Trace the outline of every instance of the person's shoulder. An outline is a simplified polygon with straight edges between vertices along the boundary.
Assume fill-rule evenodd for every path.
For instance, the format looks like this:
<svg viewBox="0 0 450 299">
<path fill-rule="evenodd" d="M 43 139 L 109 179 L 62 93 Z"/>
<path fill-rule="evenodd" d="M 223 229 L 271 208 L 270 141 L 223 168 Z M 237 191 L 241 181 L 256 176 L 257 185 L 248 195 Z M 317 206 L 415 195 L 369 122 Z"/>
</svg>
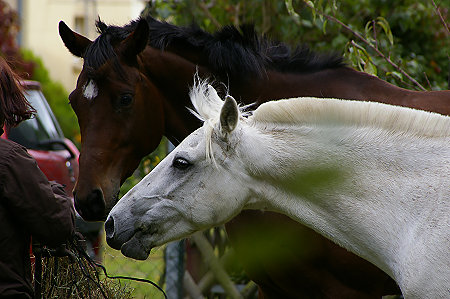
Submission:
<svg viewBox="0 0 450 299">
<path fill-rule="evenodd" d="M 0 138 L 0 164 L 8 163 L 10 161 L 14 158 L 20 156 L 29 158 L 29 155 L 25 147 L 19 144 L 9 140 Z"/>
<path fill-rule="evenodd" d="M 15 142 L 11 141 L 7 139 L 0 138 L 0 155 L 3 156 L 3 153 L 8 153 L 20 151 L 18 152 L 27 152 L 26 148 L 23 146 Z"/>
</svg>

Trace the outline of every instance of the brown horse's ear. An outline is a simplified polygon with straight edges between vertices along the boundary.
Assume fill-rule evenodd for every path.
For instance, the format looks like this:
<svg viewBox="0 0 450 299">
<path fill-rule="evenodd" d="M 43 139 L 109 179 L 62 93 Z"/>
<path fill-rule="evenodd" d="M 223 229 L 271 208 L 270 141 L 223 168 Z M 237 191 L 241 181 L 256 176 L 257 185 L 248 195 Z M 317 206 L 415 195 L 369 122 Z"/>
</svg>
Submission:
<svg viewBox="0 0 450 299">
<path fill-rule="evenodd" d="M 87 48 L 92 42 L 92 41 L 85 37 L 73 31 L 61 20 L 59 23 L 59 34 L 68 50 L 74 55 L 82 58 Z"/>
<path fill-rule="evenodd" d="M 125 58 L 134 59 L 140 53 L 144 50 L 147 44 L 149 37 L 149 26 L 146 20 L 140 19 L 137 24 L 136 29 L 123 41 L 122 48 L 122 53 Z"/>
</svg>

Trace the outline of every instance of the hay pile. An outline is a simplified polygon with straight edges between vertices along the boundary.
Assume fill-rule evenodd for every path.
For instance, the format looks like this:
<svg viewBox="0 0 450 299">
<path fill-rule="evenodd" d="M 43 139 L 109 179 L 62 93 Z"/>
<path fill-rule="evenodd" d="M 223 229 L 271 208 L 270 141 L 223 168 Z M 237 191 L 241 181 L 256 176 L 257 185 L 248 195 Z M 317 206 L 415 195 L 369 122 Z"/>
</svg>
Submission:
<svg viewBox="0 0 450 299">
<path fill-rule="evenodd" d="M 118 280 L 105 277 L 102 272 L 102 269 L 95 266 L 93 262 L 87 258 L 77 250 L 69 249 L 70 256 L 59 257 L 49 256 L 42 258 L 42 277 L 41 290 L 42 298 L 121 298 L 125 299 L 132 298 L 133 289 L 129 288 L 126 283 L 122 283 Z M 35 282 L 39 280 L 39 276 L 35 276 Z M 35 289 L 39 291 L 39 286 L 35 284 Z"/>
</svg>

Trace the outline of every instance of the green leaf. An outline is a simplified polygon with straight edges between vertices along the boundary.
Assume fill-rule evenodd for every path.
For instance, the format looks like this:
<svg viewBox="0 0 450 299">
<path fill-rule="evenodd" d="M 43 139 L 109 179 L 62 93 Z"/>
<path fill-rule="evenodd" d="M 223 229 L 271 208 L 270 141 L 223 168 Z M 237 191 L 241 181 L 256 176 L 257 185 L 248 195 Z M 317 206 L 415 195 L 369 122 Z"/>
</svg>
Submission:
<svg viewBox="0 0 450 299">
<path fill-rule="evenodd" d="M 313 26 L 312 22 L 310 20 L 302 19 L 301 20 L 301 25 L 308 28 L 312 28 Z"/>
<path fill-rule="evenodd" d="M 372 35 L 372 29 L 373 31 L 372 23 L 374 22 L 370 21 L 366 23 L 365 28 L 365 34 L 366 38 L 367 38 Z"/>
<path fill-rule="evenodd" d="M 306 1 L 306 4 L 312 8 L 315 8 L 314 2 L 312 1 Z"/>
<path fill-rule="evenodd" d="M 400 80 L 403 80 L 403 77 L 401 73 L 399 72 L 393 71 L 391 72 L 386 72 L 386 76 L 391 76 Z"/>
<path fill-rule="evenodd" d="M 319 0 L 317 4 L 317 10 L 323 13 L 324 11 L 323 5 L 322 4 L 323 0 Z M 324 18 L 322 14 L 319 14 L 319 18 L 323 23 L 323 18 Z"/>
<path fill-rule="evenodd" d="M 371 62 L 372 61 L 366 60 L 366 62 L 364 66 L 364 70 L 365 72 L 375 76 L 377 76 L 377 70 L 376 66 Z"/>
<path fill-rule="evenodd" d="M 334 12 L 338 10 L 338 9 L 337 5 L 336 0 L 333 0 L 332 3 L 332 9 Z"/>
<path fill-rule="evenodd" d="M 375 40 L 373 37 L 373 23 L 374 22 L 370 21 L 366 23 L 365 28 L 365 36 L 367 41 L 372 45 L 374 44 Z"/>
<path fill-rule="evenodd" d="M 305 1 L 306 4 L 310 7 L 312 11 L 313 21 L 314 23 L 316 20 L 316 16 L 317 18 L 315 6 L 313 2 L 314 1 Z"/>
<path fill-rule="evenodd" d="M 292 18 L 296 24 L 301 25 L 301 20 L 300 15 L 296 13 L 293 7 L 292 0 L 285 0 L 285 5 L 287 10 L 289 14 Z"/>
<path fill-rule="evenodd" d="M 391 45 L 393 45 L 393 37 L 392 32 L 390 28 L 390 26 L 387 20 L 384 18 L 380 16 L 378 17 L 377 18 L 377 25 L 381 26 L 383 29 Z"/>
</svg>

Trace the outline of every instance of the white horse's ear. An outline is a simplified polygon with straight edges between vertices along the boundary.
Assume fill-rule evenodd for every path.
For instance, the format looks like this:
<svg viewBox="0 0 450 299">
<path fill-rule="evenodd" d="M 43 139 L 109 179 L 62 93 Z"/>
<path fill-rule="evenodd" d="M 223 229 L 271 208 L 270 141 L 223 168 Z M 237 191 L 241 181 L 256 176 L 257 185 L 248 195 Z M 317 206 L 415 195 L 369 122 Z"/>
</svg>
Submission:
<svg viewBox="0 0 450 299">
<path fill-rule="evenodd" d="M 221 132 L 223 136 L 222 137 L 226 139 L 229 133 L 231 133 L 236 127 L 238 122 L 239 116 L 239 112 L 237 103 L 234 98 L 229 95 L 227 95 L 225 99 L 225 101 L 222 107 L 220 115 L 220 124 Z"/>
</svg>

